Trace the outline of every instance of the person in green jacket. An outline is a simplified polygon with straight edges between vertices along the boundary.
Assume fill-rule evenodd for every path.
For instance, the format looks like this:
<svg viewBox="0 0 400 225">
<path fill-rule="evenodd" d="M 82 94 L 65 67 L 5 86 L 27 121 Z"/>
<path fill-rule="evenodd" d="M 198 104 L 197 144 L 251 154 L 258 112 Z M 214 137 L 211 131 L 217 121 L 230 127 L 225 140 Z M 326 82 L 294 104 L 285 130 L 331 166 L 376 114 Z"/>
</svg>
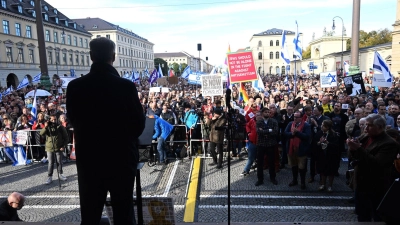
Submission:
<svg viewBox="0 0 400 225">
<path fill-rule="evenodd" d="M 66 129 L 61 125 L 57 123 L 57 119 L 56 115 L 51 115 L 49 121 L 45 122 L 45 127 L 40 131 L 40 135 L 45 136 L 45 150 L 47 154 L 48 164 L 48 177 L 45 184 L 49 184 L 52 182 L 52 178 L 54 167 L 54 162 L 56 162 L 59 174 L 59 178 L 64 181 L 68 179 L 63 175 L 62 164 L 62 157 L 64 149 L 68 144 L 68 135 Z M 56 156 L 56 161 L 54 160 Z"/>
</svg>

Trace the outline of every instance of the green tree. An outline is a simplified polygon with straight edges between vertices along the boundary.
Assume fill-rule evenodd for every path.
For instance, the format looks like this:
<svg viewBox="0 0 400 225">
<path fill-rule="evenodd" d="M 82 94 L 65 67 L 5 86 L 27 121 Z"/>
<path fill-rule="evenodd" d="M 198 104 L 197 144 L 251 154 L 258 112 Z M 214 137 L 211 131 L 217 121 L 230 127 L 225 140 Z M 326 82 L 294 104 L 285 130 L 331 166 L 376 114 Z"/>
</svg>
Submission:
<svg viewBox="0 0 400 225">
<path fill-rule="evenodd" d="M 302 57 L 303 59 L 307 59 L 311 58 L 311 45 L 309 45 L 306 49 L 306 50 L 302 52 Z"/>
<path fill-rule="evenodd" d="M 154 61 L 155 68 L 158 69 L 160 64 L 161 68 L 161 69 L 164 76 L 167 76 L 168 74 L 168 63 L 164 60 L 160 58 L 155 58 Z"/>
<path fill-rule="evenodd" d="M 359 46 L 360 48 L 373 46 L 392 42 L 392 35 L 390 30 L 386 28 L 377 31 L 373 30 L 374 31 L 366 32 L 360 29 Z M 349 50 L 351 49 L 351 39 L 348 39 L 346 43 L 346 49 Z"/>
</svg>

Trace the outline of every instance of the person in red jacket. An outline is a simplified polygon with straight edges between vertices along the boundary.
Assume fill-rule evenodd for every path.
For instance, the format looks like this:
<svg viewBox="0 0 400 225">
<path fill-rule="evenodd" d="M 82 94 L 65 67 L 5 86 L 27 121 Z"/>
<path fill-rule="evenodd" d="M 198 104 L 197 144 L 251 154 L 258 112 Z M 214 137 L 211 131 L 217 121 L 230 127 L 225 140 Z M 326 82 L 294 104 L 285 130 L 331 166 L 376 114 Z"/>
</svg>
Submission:
<svg viewBox="0 0 400 225">
<path fill-rule="evenodd" d="M 257 147 L 256 145 L 257 141 L 257 137 L 256 124 L 257 120 L 261 120 L 263 119 L 259 114 L 257 109 L 256 107 L 252 109 L 253 114 L 255 115 L 251 118 L 249 120 L 246 124 L 246 131 L 248 134 L 248 160 L 244 168 L 244 171 L 240 174 L 243 176 L 249 175 L 249 173 L 251 166 L 256 158 L 257 152 Z"/>
</svg>

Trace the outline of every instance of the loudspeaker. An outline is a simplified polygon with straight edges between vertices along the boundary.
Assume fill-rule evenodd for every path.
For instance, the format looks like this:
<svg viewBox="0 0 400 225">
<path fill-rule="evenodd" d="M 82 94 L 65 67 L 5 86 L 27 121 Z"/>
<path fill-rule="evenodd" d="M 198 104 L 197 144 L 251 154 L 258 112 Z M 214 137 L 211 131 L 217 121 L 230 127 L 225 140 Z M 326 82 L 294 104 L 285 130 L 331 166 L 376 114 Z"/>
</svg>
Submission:
<svg viewBox="0 0 400 225">
<path fill-rule="evenodd" d="M 202 50 L 202 47 L 200 42 L 197 46 L 197 50 L 200 51 Z"/>
<path fill-rule="evenodd" d="M 145 127 L 142 133 L 139 137 L 138 139 L 139 145 L 144 146 L 148 146 L 152 144 L 152 137 L 154 133 L 154 130 L 155 118 L 146 118 L 145 125 Z"/>
</svg>

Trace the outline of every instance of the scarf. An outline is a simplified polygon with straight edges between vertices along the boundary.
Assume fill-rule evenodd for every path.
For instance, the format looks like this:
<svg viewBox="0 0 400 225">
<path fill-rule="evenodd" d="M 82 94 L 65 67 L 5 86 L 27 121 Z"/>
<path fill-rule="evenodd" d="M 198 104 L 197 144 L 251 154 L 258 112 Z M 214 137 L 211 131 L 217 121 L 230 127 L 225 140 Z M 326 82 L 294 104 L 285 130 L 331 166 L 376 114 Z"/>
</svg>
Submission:
<svg viewBox="0 0 400 225">
<path fill-rule="evenodd" d="M 294 154 L 298 152 L 299 146 L 301 141 L 299 137 L 294 136 L 292 139 L 290 139 L 289 151 L 289 155 L 293 156 Z M 304 121 L 302 121 L 297 128 L 299 132 L 302 132 L 304 127 Z M 293 132 L 296 127 L 296 125 L 294 121 L 291 126 L 291 132 Z"/>
</svg>

